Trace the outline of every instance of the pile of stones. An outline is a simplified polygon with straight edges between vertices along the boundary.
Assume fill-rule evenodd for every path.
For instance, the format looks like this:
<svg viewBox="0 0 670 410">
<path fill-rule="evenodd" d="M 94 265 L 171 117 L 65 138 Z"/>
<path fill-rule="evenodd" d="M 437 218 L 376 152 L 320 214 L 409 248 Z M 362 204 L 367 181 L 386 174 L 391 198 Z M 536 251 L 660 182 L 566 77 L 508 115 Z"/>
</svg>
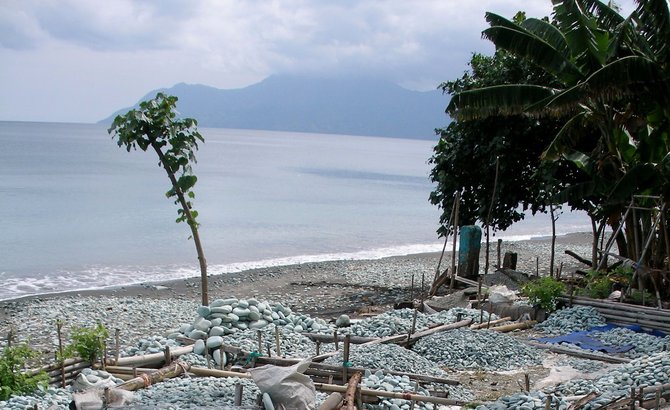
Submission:
<svg viewBox="0 0 670 410">
<path fill-rule="evenodd" d="M 544 355 L 537 349 L 522 343 L 518 340 L 508 335 L 489 330 L 474 330 L 461 328 L 437 333 L 419 339 L 413 347 L 414 351 L 429 360 L 442 366 L 460 370 L 512 370 L 524 366 L 541 364 Z"/>
<path fill-rule="evenodd" d="M 602 326 L 606 324 L 605 318 L 593 307 L 577 306 L 570 308 L 565 308 L 552 313 L 547 320 L 535 326 L 534 329 L 550 335 L 562 335 L 571 333 L 577 331 L 584 331 L 595 327 Z"/>
<path fill-rule="evenodd" d="M 413 394 L 429 396 L 430 392 L 415 381 L 411 380 L 408 376 L 401 376 L 389 374 L 385 374 L 383 371 L 379 370 L 373 373 L 367 369 L 361 381 L 362 388 L 392 392 L 413 392 Z M 407 400 L 387 398 L 382 398 L 376 405 L 366 404 L 366 408 L 373 410 L 393 409 L 396 410 L 409 410 L 411 407 L 411 402 Z M 416 403 L 413 409 L 420 410 L 431 410 L 435 409 L 434 403 Z"/>
</svg>

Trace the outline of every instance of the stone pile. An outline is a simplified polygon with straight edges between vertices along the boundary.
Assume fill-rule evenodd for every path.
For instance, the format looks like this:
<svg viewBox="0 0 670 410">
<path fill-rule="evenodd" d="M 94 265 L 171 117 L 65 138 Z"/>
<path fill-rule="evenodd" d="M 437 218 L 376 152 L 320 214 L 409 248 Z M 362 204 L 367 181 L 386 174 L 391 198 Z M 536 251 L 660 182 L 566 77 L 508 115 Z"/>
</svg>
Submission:
<svg viewBox="0 0 670 410">
<path fill-rule="evenodd" d="M 594 327 L 603 326 L 606 324 L 605 318 L 593 307 L 577 306 L 570 308 L 565 308 L 552 313 L 547 320 L 535 326 L 534 329 L 550 335 L 563 335 L 578 331 L 583 331 L 588 330 Z"/>
<path fill-rule="evenodd" d="M 489 330 L 473 330 L 461 328 L 437 333 L 419 339 L 411 349 L 423 357 L 442 366 L 460 370 L 512 370 L 525 366 L 541 364 L 544 354 L 539 350 L 524 344 L 508 335 Z"/>
<path fill-rule="evenodd" d="M 351 345 L 350 350 L 349 363 L 354 367 L 359 367 L 370 369 L 392 370 L 393 371 L 427 375 L 445 378 L 449 377 L 447 373 L 442 370 L 429 360 L 414 352 L 397 345 L 391 344 L 379 344 L 375 345 Z M 460 386 L 452 386 L 448 386 L 449 393 L 449 397 L 458 400 L 468 401 L 473 398 L 472 393 Z M 325 360 L 324 363 L 341 366 L 344 362 L 342 352 L 340 351 L 335 355 Z"/>
<path fill-rule="evenodd" d="M 637 358 L 665 351 L 670 351 L 670 336 L 660 337 L 645 333 L 638 333 L 626 328 L 616 328 L 606 332 L 593 332 L 592 337 L 596 338 L 608 345 L 617 346 L 632 345 L 633 349 L 622 354 L 630 358 Z"/>
<path fill-rule="evenodd" d="M 520 392 L 507 396 L 506 396 L 493 403 L 477 406 L 475 410 L 543 410 L 547 408 L 545 403 L 550 399 L 548 395 L 542 392 Z M 559 397 L 551 397 L 551 403 L 549 408 L 553 410 L 567 410 L 570 405 Z"/>
<path fill-rule="evenodd" d="M 411 392 L 418 395 L 430 395 L 430 392 L 415 381 L 410 380 L 408 376 L 402 376 L 386 374 L 380 370 L 373 373 L 367 369 L 360 384 L 363 388 L 393 392 Z M 366 404 L 366 408 L 373 410 L 383 410 L 387 409 L 400 410 L 409 410 L 411 407 L 411 401 L 400 399 L 386 398 L 382 398 L 377 405 Z M 414 408 L 417 410 L 431 410 L 435 409 L 434 403 L 420 403 L 416 402 Z"/>
</svg>

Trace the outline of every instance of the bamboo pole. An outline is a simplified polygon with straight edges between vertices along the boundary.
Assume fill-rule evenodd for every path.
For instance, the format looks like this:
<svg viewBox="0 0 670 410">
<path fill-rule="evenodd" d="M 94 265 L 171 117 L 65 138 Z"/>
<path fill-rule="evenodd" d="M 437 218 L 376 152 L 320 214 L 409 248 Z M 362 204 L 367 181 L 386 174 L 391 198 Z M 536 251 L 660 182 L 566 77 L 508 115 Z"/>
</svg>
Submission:
<svg viewBox="0 0 670 410">
<path fill-rule="evenodd" d="M 466 402 L 456 400 L 443 398 L 439 397 L 418 395 L 414 394 L 393 392 L 378 390 L 364 389 L 360 389 L 362 395 L 369 396 L 395 398 L 406 400 L 447 405 L 462 405 Z M 347 388 L 346 386 L 342 386 L 322 383 L 314 383 L 316 389 L 322 391 L 336 392 L 345 393 Z"/>
<path fill-rule="evenodd" d="M 482 323 L 474 324 L 470 325 L 470 329 L 474 329 L 475 330 L 489 327 L 492 325 L 497 325 L 512 320 L 511 316 L 506 317 L 491 321 L 488 323 Z"/>
<path fill-rule="evenodd" d="M 670 318 L 670 310 L 666 309 L 660 309 L 656 307 L 651 307 L 635 305 L 621 302 L 613 303 L 611 301 L 607 301 L 577 296 L 573 296 L 573 301 L 574 303 L 583 305 L 608 308 L 616 308 L 616 310 L 621 310 L 643 312 L 648 314 Z M 564 296 L 559 298 L 559 300 L 566 301 L 568 299 Z"/>
<path fill-rule="evenodd" d="M 334 339 L 333 335 L 329 335 L 313 333 L 302 333 L 302 335 L 309 338 L 315 342 L 329 343 L 333 343 Z M 353 336 L 350 335 L 350 343 L 355 344 L 360 344 L 372 341 L 378 339 L 378 338 L 369 337 Z M 346 335 L 338 335 L 338 341 L 344 341 Z"/>
<path fill-rule="evenodd" d="M 521 330 L 531 328 L 538 322 L 534 320 L 532 320 L 522 322 L 490 328 L 491 330 L 503 333 L 515 330 Z"/>
<path fill-rule="evenodd" d="M 455 284 L 455 280 L 457 275 L 456 266 L 456 243 L 458 239 L 459 219 L 460 197 L 460 192 L 456 192 L 456 197 L 454 201 L 455 207 L 454 219 L 453 230 L 452 253 L 451 273 L 450 290 L 453 290 Z"/>
<path fill-rule="evenodd" d="M 577 351 L 563 347 L 530 341 L 525 341 L 524 343 L 530 346 L 551 351 L 552 352 L 558 353 L 585 359 L 602 361 L 608 363 L 621 364 L 628 363 L 632 360 L 626 358 L 610 356 L 602 354 L 596 354 L 585 351 Z"/>
<path fill-rule="evenodd" d="M 159 352 L 161 353 L 147 354 L 148 355 L 134 356 L 121 358 L 114 364 L 119 366 L 123 366 L 134 365 L 134 366 L 150 364 L 157 364 L 162 362 L 165 358 L 164 352 Z M 172 358 L 176 358 L 184 354 L 192 352 L 193 346 L 189 346 L 179 347 L 172 349 L 171 354 Z"/>
</svg>

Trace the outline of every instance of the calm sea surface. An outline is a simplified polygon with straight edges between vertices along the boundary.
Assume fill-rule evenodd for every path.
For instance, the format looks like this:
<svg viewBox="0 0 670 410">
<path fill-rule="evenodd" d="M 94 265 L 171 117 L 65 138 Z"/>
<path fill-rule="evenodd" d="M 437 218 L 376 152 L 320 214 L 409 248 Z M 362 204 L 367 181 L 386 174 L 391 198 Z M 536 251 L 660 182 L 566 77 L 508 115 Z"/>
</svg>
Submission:
<svg viewBox="0 0 670 410">
<path fill-rule="evenodd" d="M 206 141 L 200 146 L 194 171 L 198 178 L 194 208 L 200 212 L 201 235 L 211 275 L 248 268 L 319 260 L 375 258 L 392 255 L 441 250 L 441 244 L 435 233 L 439 212 L 427 199 L 432 187 L 428 179 L 433 142 L 428 141 L 367 137 L 220 129 L 200 129 Z M 0 122 L 0 300 L 34 294 L 199 276 L 196 253 L 186 224 L 175 224 L 177 207 L 164 196 L 170 184 L 154 153 L 119 149 L 102 125 Z M 520 238 L 550 233 L 548 218 L 533 218 L 502 235 Z M 562 233 L 589 230 L 588 221 L 582 216 L 565 215 L 558 223 Z"/>
</svg>

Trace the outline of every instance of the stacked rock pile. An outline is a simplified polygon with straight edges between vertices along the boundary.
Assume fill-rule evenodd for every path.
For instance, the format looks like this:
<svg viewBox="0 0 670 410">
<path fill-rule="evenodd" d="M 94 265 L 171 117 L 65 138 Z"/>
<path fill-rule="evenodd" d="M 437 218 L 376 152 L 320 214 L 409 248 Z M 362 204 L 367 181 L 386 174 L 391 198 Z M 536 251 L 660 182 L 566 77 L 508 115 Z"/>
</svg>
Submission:
<svg viewBox="0 0 670 410">
<path fill-rule="evenodd" d="M 564 396 L 580 395 L 592 392 L 600 393 L 600 396 L 585 406 L 584 410 L 596 409 L 617 397 L 629 395 L 631 387 L 639 388 L 660 385 L 670 383 L 670 352 L 662 352 L 654 355 L 638 359 L 615 368 L 597 380 L 586 380 L 582 379 L 569 381 L 561 384 L 548 392 Z"/>
<path fill-rule="evenodd" d="M 415 373 L 439 377 L 448 378 L 448 374 L 439 368 L 431 361 L 412 351 L 397 345 L 391 344 L 378 344 L 376 345 L 350 345 L 350 352 L 349 361 L 353 367 L 362 367 L 368 369 L 374 369 L 391 370 L 399 372 Z M 458 400 L 468 401 L 473 398 L 473 394 L 461 386 L 455 386 L 449 385 L 447 387 L 449 391 L 449 397 Z M 341 351 L 336 355 L 325 360 L 324 363 L 335 365 L 343 365 L 343 356 Z"/>
<path fill-rule="evenodd" d="M 614 346 L 632 345 L 634 349 L 623 353 L 626 357 L 633 358 L 638 358 L 652 354 L 670 350 L 670 336 L 660 337 L 645 333 L 638 333 L 626 328 L 616 328 L 606 332 L 593 332 L 593 337 L 602 341 L 603 343 Z"/>
<path fill-rule="evenodd" d="M 577 331 L 581 331 L 588 330 L 594 327 L 602 326 L 606 324 L 605 318 L 593 307 L 577 306 L 570 308 L 565 308 L 552 313 L 548 319 L 541 323 L 535 326 L 535 330 L 552 335 L 562 335 L 571 333 Z"/>
<path fill-rule="evenodd" d="M 386 374 L 380 370 L 374 373 L 366 370 L 361 383 L 363 388 L 393 392 L 412 392 L 418 395 L 430 395 L 430 392 L 415 381 L 410 380 L 409 376 L 402 376 Z M 407 400 L 399 399 L 382 398 L 377 405 L 366 404 L 366 408 L 373 410 L 383 410 L 387 409 L 398 410 L 409 410 L 411 407 L 411 402 Z M 414 409 L 419 410 L 431 410 L 435 409 L 435 405 L 431 403 L 415 403 Z"/>
<path fill-rule="evenodd" d="M 472 370 L 478 369 L 487 370 L 512 370 L 524 366 L 540 364 L 544 355 L 537 349 L 524 344 L 508 335 L 489 330 L 473 330 L 460 328 L 449 331 L 436 333 L 422 338 L 413 346 L 413 350 L 428 360 L 453 369 L 463 370 L 467 369 Z"/>
<path fill-rule="evenodd" d="M 506 396 L 493 403 L 478 406 L 475 410 L 543 410 L 547 408 L 546 403 L 548 399 L 548 395 L 542 392 L 532 392 L 528 393 L 524 392 L 521 392 Z M 551 397 L 551 404 L 549 408 L 553 410 L 567 410 L 570 405 L 559 397 Z"/>
</svg>

